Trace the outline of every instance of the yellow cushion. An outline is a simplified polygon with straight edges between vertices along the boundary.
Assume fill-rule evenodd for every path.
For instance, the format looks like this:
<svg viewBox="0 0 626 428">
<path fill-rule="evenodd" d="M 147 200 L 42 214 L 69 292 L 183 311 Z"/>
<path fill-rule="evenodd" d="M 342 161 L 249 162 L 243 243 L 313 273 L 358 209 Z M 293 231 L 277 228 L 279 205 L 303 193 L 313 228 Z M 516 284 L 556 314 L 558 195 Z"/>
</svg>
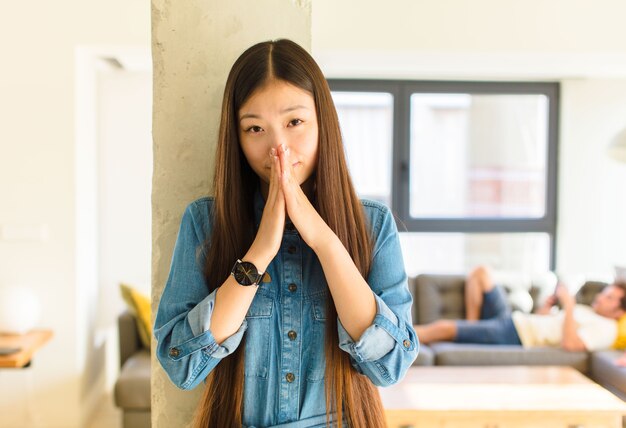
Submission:
<svg viewBox="0 0 626 428">
<path fill-rule="evenodd" d="M 135 288 L 127 284 L 120 283 L 121 294 L 127 305 L 129 310 L 136 318 L 139 335 L 142 343 L 146 348 L 150 349 L 150 344 L 152 335 L 151 314 L 151 307 L 149 297 L 139 291 Z"/>
<path fill-rule="evenodd" d="M 615 342 L 613 346 L 616 349 L 626 349 L 626 315 L 623 315 L 618 321 L 618 334 Z"/>
</svg>

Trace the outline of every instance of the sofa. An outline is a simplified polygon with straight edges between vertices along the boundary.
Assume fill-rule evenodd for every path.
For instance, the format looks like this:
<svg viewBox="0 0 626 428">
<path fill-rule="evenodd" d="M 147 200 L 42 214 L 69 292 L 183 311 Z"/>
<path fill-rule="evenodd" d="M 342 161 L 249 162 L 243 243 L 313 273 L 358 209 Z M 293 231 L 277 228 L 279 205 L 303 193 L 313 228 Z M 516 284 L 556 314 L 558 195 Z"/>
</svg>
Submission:
<svg viewBox="0 0 626 428">
<path fill-rule="evenodd" d="M 614 361 L 622 351 L 570 352 L 552 348 L 541 348 L 525 349 L 520 346 L 473 345 L 442 342 L 422 346 L 414 365 L 565 365 L 573 367 L 587 375 L 622 399 L 626 401 L 626 368 L 615 366 Z M 141 345 L 135 317 L 126 310 L 118 318 L 120 361 L 121 371 L 114 390 L 115 405 L 123 411 L 123 428 L 150 428 L 150 353 Z M 423 274 L 409 279 L 409 286 L 414 300 L 412 317 L 415 324 L 422 324 L 443 318 L 464 318 L 464 275 L 429 275 Z M 504 288 L 511 299 L 510 304 L 513 309 L 519 309 L 515 297 L 519 297 L 522 291 L 528 292 L 535 308 L 545 296 L 545 286 L 530 284 L 525 288 L 519 284 L 505 284 Z M 577 300 L 582 303 L 590 303 L 595 295 L 605 284 L 598 282 L 587 282 L 577 294 Z"/>
<path fill-rule="evenodd" d="M 120 357 L 120 373 L 114 388 L 114 399 L 116 406 L 122 410 L 123 428 L 149 428 L 151 424 L 151 418 L 150 414 L 151 408 L 150 379 L 151 374 L 150 359 L 150 351 L 142 345 L 139 335 L 136 319 L 128 310 L 118 316 L 119 349 Z"/>
<path fill-rule="evenodd" d="M 521 346 L 509 345 L 485 345 L 459 344 L 448 342 L 439 342 L 428 345 L 421 345 L 419 354 L 414 365 L 442 365 L 469 366 L 492 365 L 560 365 L 571 366 L 589 377 L 622 399 L 626 401 L 626 368 L 619 367 L 613 362 L 624 351 L 571 352 L 556 348 L 544 347 L 525 349 Z M 457 319 L 464 318 L 464 295 L 465 277 L 461 275 L 422 274 L 410 279 L 409 286 L 414 299 L 413 311 L 412 315 L 414 324 L 424 324 L 440 319 Z M 509 298 L 517 297 L 524 291 L 532 300 L 534 310 L 550 291 L 541 286 L 530 283 L 526 286 L 504 284 L 503 287 Z M 587 281 L 576 294 L 577 303 L 590 304 L 593 298 L 606 284 L 601 282 Z M 510 299 L 509 303 L 512 309 L 517 309 L 515 299 Z"/>
</svg>

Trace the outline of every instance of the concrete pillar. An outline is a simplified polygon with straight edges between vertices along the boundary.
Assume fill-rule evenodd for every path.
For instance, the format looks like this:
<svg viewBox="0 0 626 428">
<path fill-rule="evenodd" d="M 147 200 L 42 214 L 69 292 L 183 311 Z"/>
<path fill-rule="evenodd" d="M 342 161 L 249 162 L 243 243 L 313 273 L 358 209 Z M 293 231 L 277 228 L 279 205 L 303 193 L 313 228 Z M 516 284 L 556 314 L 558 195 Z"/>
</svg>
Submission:
<svg viewBox="0 0 626 428">
<path fill-rule="evenodd" d="M 153 320 L 168 273 L 173 249 L 183 211 L 189 202 L 210 192 L 214 165 L 214 154 L 224 85 L 232 63 L 246 48 L 260 41 L 279 38 L 290 38 L 310 51 L 311 43 L 311 0 L 243 0 L 191 2 L 179 2 L 167 0 L 152 0 L 152 47 L 154 78 L 153 97 L 153 143 L 154 155 L 152 202 L 152 298 Z M 152 371 L 152 427 L 188 426 L 204 384 L 192 391 L 180 391 L 170 382 L 155 356 L 153 344 Z"/>
</svg>

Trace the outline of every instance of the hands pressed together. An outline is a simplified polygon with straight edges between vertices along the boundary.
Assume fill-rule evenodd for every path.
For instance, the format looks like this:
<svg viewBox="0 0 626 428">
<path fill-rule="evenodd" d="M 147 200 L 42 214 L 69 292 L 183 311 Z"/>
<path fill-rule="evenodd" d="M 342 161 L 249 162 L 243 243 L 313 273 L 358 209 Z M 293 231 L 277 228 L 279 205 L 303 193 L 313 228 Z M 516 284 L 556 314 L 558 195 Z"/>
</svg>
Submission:
<svg viewBox="0 0 626 428">
<path fill-rule="evenodd" d="M 303 240 L 314 250 L 326 239 L 330 230 L 309 200 L 297 180 L 294 170 L 298 165 L 294 168 L 289 149 L 282 145 L 277 150 L 272 148 L 269 154 L 271 169 L 268 194 L 260 225 L 253 246 L 258 246 L 270 261 L 280 249 L 286 217 L 290 218 Z"/>
</svg>

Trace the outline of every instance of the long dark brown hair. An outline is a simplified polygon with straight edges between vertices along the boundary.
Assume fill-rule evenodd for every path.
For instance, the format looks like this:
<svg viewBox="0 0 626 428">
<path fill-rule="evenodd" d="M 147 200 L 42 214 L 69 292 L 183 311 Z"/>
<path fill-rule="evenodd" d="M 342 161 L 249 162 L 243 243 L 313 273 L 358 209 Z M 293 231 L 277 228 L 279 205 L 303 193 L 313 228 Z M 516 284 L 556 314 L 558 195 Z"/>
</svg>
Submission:
<svg viewBox="0 0 626 428">
<path fill-rule="evenodd" d="M 356 194 L 348 172 L 338 119 L 327 83 L 315 60 L 301 47 L 288 39 L 258 43 L 246 50 L 234 63 L 225 86 L 215 161 L 214 190 L 213 231 L 207 245 L 207 255 L 204 272 L 211 293 L 228 278 L 233 262 L 247 252 L 255 237 L 253 197 L 259 179 L 247 162 L 239 143 L 238 132 L 238 111 L 249 97 L 271 79 L 283 81 L 307 91 L 314 97 L 319 131 L 318 161 L 314 174 L 316 210 L 343 243 L 363 277 L 367 278 L 371 263 L 372 245 L 361 203 Z M 331 414 L 336 412 L 338 427 L 342 426 L 342 416 L 346 417 L 349 426 L 356 428 L 386 427 L 381 400 L 377 389 L 367 377 L 358 373 L 351 365 L 348 354 L 338 347 L 337 314 L 332 297 L 328 292 L 325 343 L 326 360 L 325 385 L 327 424 Z M 217 427 L 242 427 L 245 337 L 237 350 L 220 362 L 207 377 L 206 387 L 195 416 L 194 426 L 198 428 Z"/>
</svg>

